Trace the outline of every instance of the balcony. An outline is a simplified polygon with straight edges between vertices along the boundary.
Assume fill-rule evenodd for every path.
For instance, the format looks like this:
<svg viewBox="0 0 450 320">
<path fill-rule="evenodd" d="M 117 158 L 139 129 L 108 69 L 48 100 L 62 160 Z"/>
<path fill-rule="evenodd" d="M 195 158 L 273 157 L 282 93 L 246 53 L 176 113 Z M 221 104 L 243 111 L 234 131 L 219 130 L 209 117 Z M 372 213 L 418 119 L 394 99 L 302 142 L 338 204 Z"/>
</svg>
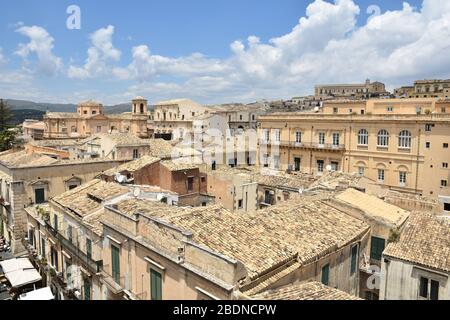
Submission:
<svg viewBox="0 0 450 320">
<path fill-rule="evenodd" d="M 314 143 L 307 142 L 283 141 L 275 141 L 259 140 L 259 145 L 286 147 L 291 148 L 306 149 L 320 151 L 320 150 L 340 152 L 345 150 L 345 145 L 341 144 L 332 144 L 326 143 L 322 144 L 313 142 Z"/>
<path fill-rule="evenodd" d="M 71 254 L 76 257 L 79 262 L 86 266 L 88 271 L 94 274 L 101 273 L 103 266 L 103 260 L 96 261 L 89 257 L 69 240 L 63 237 L 60 233 L 56 233 L 56 236 L 64 250 L 67 250 Z"/>
</svg>

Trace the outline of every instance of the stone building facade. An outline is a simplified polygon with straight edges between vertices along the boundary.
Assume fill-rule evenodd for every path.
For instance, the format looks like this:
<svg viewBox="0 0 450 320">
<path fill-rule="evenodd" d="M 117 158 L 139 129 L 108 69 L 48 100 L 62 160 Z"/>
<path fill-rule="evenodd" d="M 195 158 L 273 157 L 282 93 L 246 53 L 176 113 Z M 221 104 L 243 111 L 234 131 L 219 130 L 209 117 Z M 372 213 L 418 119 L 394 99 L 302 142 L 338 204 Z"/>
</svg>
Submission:
<svg viewBox="0 0 450 320">
<path fill-rule="evenodd" d="M 44 122 L 45 126 L 43 139 L 85 138 L 97 133 L 130 133 L 138 137 L 145 138 L 149 136 L 147 128 L 147 122 L 149 118 L 147 99 L 141 97 L 137 97 L 132 100 L 132 109 L 130 113 L 116 114 L 105 114 L 103 105 L 94 101 L 88 101 L 80 103 L 77 107 L 76 113 L 48 112 L 44 115 Z"/>
</svg>

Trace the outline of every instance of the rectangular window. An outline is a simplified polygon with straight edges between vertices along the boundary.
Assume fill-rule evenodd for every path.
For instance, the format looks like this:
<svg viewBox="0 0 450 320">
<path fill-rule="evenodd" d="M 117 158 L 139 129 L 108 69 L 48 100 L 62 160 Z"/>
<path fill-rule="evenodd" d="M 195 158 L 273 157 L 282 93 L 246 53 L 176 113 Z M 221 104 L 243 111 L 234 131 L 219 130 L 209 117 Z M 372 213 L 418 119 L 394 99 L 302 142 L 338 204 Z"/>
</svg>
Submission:
<svg viewBox="0 0 450 320">
<path fill-rule="evenodd" d="M 352 247 L 351 252 L 351 268 L 350 272 L 352 276 L 356 271 L 357 267 L 357 266 L 358 246 L 359 245 L 356 245 Z"/>
<path fill-rule="evenodd" d="M 322 160 L 317 160 L 317 170 L 319 173 L 323 173 L 324 169 L 324 161 Z"/>
<path fill-rule="evenodd" d="M 425 127 L 425 131 L 428 132 L 432 131 L 432 129 L 433 125 L 431 124 L 426 124 Z"/>
<path fill-rule="evenodd" d="M 31 246 L 35 247 L 34 238 L 35 238 L 34 236 L 35 232 L 34 229 L 29 229 L 28 236 L 28 241 Z M 1 224 L 0 227 L 2 227 Z"/>
<path fill-rule="evenodd" d="M 443 143 L 443 147 L 444 149 L 448 149 L 449 145 L 448 143 Z"/>
<path fill-rule="evenodd" d="M 385 180 L 385 170 L 383 169 L 378 169 L 378 182 L 383 183 Z"/>
<path fill-rule="evenodd" d="M 275 129 L 277 130 L 274 130 L 274 141 L 276 142 L 280 142 L 281 136 L 281 131 L 279 129 Z"/>
<path fill-rule="evenodd" d="M 444 168 L 448 168 L 448 163 L 443 163 L 442 166 Z"/>
<path fill-rule="evenodd" d="M 243 200 L 241 199 L 239 200 L 238 201 L 238 209 L 242 209 L 243 207 Z"/>
<path fill-rule="evenodd" d="M 430 149 L 431 145 L 431 143 L 430 142 L 426 142 L 426 148 L 429 149 Z"/>
<path fill-rule="evenodd" d="M 55 231 L 58 231 L 58 216 L 59 215 L 55 214 L 53 216 L 53 227 Z"/>
<path fill-rule="evenodd" d="M 294 160 L 294 170 L 296 171 L 300 171 L 301 169 L 301 158 L 297 157 L 295 157 Z"/>
<path fill-rule="evenodd" d="M 45 189 L 43 188 L 36 188 L 35 191 L 35 202 L 36 204 L 40 204 L 45 202 Z"/>
<path fill-rule="evenodd" d="M 388 112 L 393 112 L 393 107 L 392 106 L 388 106 L 387 109 Z"/>
<path fill-rule="evenodd" d="M 273 156 L 273 168 L 275 169 L 279 169 L 280 161 L 280 157 L 278 156 Z"/>
<path fill-rule="evenodd" d="M 91 300 L 91 284 L 89 279 L 84 279 L 84 296 L 84 300 Z"/>
<path fill-rule="evenodd" d="M 384 251 L 385 245 L 385 239 L 380 238 L 376 237 L 372 237 L 371 240 L 371 250 L 370 255 L 371 259 L 378 261 L 381 261 L 382 253 Z"/>
<path fill-rule="evenodd" d="M 339 146 L 340 142 L 340 137 L 339 133 L 333 133 L 333 146 Z"/>
<path fill-rule="evenodd" d="M 439 282 L 434 280 L 431 280 L 430 295 L 430 300 L 439 300 Z"/>
<path fill-rule="evenodd" d="M 68 225 L 67 232 L 67 236 L 69 241 L 72 242 L 73 242 L 73 229 L 71 225 Z"/>
<path fill-rule="evenodd" d="M 448 181 L 446 180 L 441 180 L 441 187 L 447 187 L 448 185 Z"/>
<path fill-rule="evenodd" d="M 111 245 L 111 251 L 112 271 L 112 276 L 115 282 L 119 284 L 120 286 L 120 248 L 114 245 Z"/>
<path fill-rule="evenodd" d="M 92 259 L 92 241 L 90 239 L 86 239 L 86 254 L 88 258 L 88 259 Z"/>
<path fill-rule="evenodd" d="M 192 192 L 194 188 L 194 177 L 188 177 L 187 182 L 187 190 L 188 192 Z"/>
<path fill-rule="evenodd" d="M 333 109 L 333 113 L 336 114 L 338 113 L 338 108 L 334 107 Z"/>
<path fill-rule="evenodd" d="M 54 269 L 58 271 L 59 267 L 58 266 L 58 253 L 56 249 L 52 246 L 51 249 L 51 263 L 54 268 Z"/>
<path fill-rule="evenodd" d="M 133 159 L 138 159 L 139 157 L 139 150 L 137 149 L 133 149 Z"/>
<path fill-rule="evenodd" d="M 365 167 L 358 167 L 358 172 L 359 176 L 364 176 L 365 174 Z"/>
<path fill-rule="evenodd" d="M 331 161 L 331 170 L 334 171 L 338 171 L 339 163 L 335 161 Z"/>
<path fill-rule="evenodd" d="M 328 264 L 323 267 L 322 268 L 321 280 L 322 284 L 327 285 L 329 285 L 329 264 Z"/>
<path fill-rule="evenodd" d="M 297 143 L 301 143 L 302 141 L 302 133 L 299 131 L 297 131 L 295 137 L 295 142 Z"/>
<path fill-rule="evenodd" d="M 150 270 L 151 280 L 151 300 L 162 300 L 162 277 L 160 273 L 152 269 Z"/>
<path fill-rule="evenodd" d="M 320 145 L 324 145 L 325 143 L 325 133 L 321 132 L 320 134 L 319 132 L 319 143 Z"/>
<path fill-rule="evenodd" d="M 41 256 L 45 258 L 46 256 L 46 246 L 45 239 L 43 238 L 41 238 Z"/>
<path fill-rule="evenodd" d="M 265 129 L 264 132 L 264 140 L 265 142 L 269 142 L 270 138 L 270 134 L 269 130 Z"/>
<path fill-rule="evenodd" d="M 407 173 L 402 171 L 400 172 L 399 173 L 399 181 L 400 185 L 404 186 L 405 184 L 406 186 L 407 178 Z"/>
<path fill-rule="evenodd" d="M 97 126 L 96 131 L 97 133 L 101 133 L 102 129 L 102 127 L 101 126 Z"/>
<path fill-rule="evenodd" d="M 420 284 L 419 293 L 420 297 L 427 299 L 428 299 L 428 278 L 422 277 L 420 279 Z"/>
</svg>

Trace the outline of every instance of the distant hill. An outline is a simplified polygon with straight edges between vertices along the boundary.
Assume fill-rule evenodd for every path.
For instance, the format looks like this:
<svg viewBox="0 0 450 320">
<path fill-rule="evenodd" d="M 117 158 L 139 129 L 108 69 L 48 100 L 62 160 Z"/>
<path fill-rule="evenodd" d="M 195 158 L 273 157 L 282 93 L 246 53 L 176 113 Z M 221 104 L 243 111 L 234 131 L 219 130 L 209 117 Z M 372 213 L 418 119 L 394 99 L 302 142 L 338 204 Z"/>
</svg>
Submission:
<svg viewBox="0 0 450 320">
<path fill-rule="evenodd" d="M 22 123 L 27 119 L 42 120 L 45 113 L 44 111 L 29 109 L 15 109 L 11 110 L 13 116 L 10 124 L 17 125 Z"/>
<path fill-rule="evenodd" d="M 5 100 L 11 108 L 13 110 L 35 110 L 44 112 L 48 111 L 53 112 L 76 112 L 76 104 L 66 104 L 44 103 L 40 103 L 24 100 L 5 99 Z M 111 106 L 104 106 L 105 112 L 109 114 L 116 113 L 131 112 L 131 103 L 124 103 L 120 104 Z"/>
</svg>

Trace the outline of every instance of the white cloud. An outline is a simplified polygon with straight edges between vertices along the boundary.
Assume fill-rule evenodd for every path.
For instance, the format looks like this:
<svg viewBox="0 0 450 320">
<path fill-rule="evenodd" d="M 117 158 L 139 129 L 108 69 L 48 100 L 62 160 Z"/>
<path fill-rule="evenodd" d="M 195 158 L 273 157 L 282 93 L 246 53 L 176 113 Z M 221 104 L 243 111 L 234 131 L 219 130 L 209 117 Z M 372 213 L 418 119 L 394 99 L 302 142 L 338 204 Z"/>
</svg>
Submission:
<svg viewBox="0 0 450 320">
<path fill-rule="evenodd" d="M 71 65 L 68 70 L 68 76 L 71 78 L 78 78 L 83 79 L 106 75 L 111 73 L 112 68 L 109 64 L 109 62 L 116 62 L 120 60 L 121 55 L 121 51 L 115 48 L 112 42 L 112 38 L 114 33 L 114 26 L 110 25 L 108 27 L 99 29 L 90 35 L 91 45 L 87 52 L 88 57 L 83 67 L 78 67 Z"/>
<path fill-rule="evenodd" d="M 367 9 L 358 7 L 354 0 L 337 0 L 330 2 L 315 0 L 307 8 L 305 14 L 289 32 L 267 41 L 262 41 L 254 34 L 243 40 L 237 40 L 230 44 L 230 53 L 228 57 L 220 59 L 197 53 L 179 57 L 157 55 L 146 43 L 131 48 L 132 60 L 120 66 L 121 52 L 113 46 L 114 27 L 110 26 L 98 30 L 90 36 L 91 44 L 88 50 L 85 65 L 77 66 L 71 61 L 67 74 L 71 78 L 87 79 L 97 77 L 107 79 L 115 78 L 122 81 L 115 84 L 113 91 L 105 94 L 106 103 L 118 103 L 114 99 L 127 99 L 136 95 L 146 95 L 153 100 L 187 96 L 205 103 L 249 101 L 261 99 L 276 99 L 311 93 L 316 83 L 361 82 L 368 78 L 385 82 L 391 90 L 396 85 L 406 85 L 419 78 L 449 77 L 450 63 L 448 56 L 450 49 L 450 1 L 424 0 L 422 6 L 415 8 L 405 2 L 401 9 L 384 12 L 361 25 L 357 23 L 360 13 Z M 25 57 L 31 51 L 30 44 L 21 50 Z M 120 92 L 119 85 L 127 85 L 126 91 Z M 53 40 L 50 36 L 50 48 Z"/>
<path fill-rule="evenodd" d="M 215 73 L 216 74 L 226 71 L 226 67 L 217 59 L 210 59 L 199 53 L 195 53 L 187 57 L 171 58 L 158 55 L 152 55 L 148 46 L 146 45 L 141 45 L 132 48 L 133 61 L 127 68 L 116 68 L 112 71 L 119 79 L 130 79 L 147 80 L 159 75 L 169 75 L 173 76 L 186 77 L 198 75 Z"/>
<path fill-rule="evenodd" d="M 127 68 L 115 68 L 113 74 L 122 79 L 137 79 L 141 84 L 129 88 L 134 92 L 138 89 L 151 93 L 179 95 L 185 94 L 208 101 L 222 101 L 242 99 L 280 98 L 300 94 L 308 94 L 312 92 L 314 84 L 325 82 L 361 82 L 367 78 L 383 81 L 389 84 L 408 84 L 416 78 L 446 76 L 450 73 L 450 60 L 448 54 L 450 47 L 450 4 L 443 5 L 439 0 L 424 0 L 422 8 L 416 9 L 405 2 L 401 10 L 387 11 L 371 19 L 361 26 L 357 26 L 357 19 L 362 9 L 357 6 L 353 0 L 337 0 L 333 3 L 317 0 L 307 7 L 306 14 L 290 32 L 263 43 L 257 36 L 251 36 L 244 42 L 239 40 L 230 44 L 231 54 L 227 59 L 211 59 L 199 54 L 176 58 L 152 54 L 146 45 L 133 47 L 133 62 Z M 174 78 L 173 83 L 158 81 L 159 76 L 168 76 Z"/>
<path fill-rule="evenodd" d="M 19 44 L 19 48 L 15 53 L 26 60 L 31 53 L 35 53 L 38 59 L 38 70 L 49 76 L 53 76 L 62 68 L 62 59 L 54 55 L 52 51 L 54 46 L 53 44 L 54 40 L 52 36 L 43 28 L 38 26 L 22 26 L 15 31 L 29 38 L 29 42 L 25 44 Z"/>
</svg>

